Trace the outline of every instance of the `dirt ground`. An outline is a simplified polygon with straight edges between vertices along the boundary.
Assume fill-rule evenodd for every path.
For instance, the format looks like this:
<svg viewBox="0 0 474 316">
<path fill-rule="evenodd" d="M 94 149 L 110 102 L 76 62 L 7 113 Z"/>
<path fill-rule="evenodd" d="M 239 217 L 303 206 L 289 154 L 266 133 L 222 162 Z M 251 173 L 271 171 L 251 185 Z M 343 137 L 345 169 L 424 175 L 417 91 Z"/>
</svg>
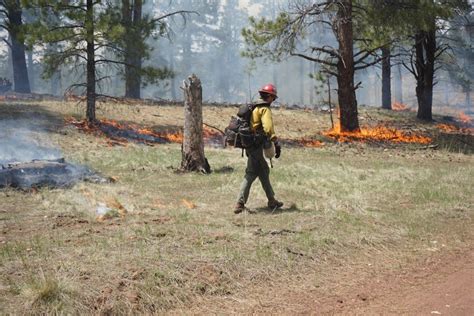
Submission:
<svg viewBox="0 0 474 316">
<path fill-rule="evenodd" d="M 329 306 L 321 306 L 322 310 L 329 313 L 342 314 L 373 315 L 399 314 L 408 315 L 474 315 L 474 249 L 472 248 L 464 252 L 460 252 L 444 256 L 438 256 L 431 261 L 417 266 L 410 271 L 404 271 L 404 273 L 377 278 L 352 292 L 357 293 L 356 298 L 346 302 L 339 300 L 339 307 Z"/>
<path fill-rule="evenodd" d="M 192 313 L 219 313 L 230 310 L 237 314 L 265 314 L 356 315 L 474 315 L 474 249 L 472 245 L 468 249 L 436 253 L 420 262 L 414 263 L 390 273 L 383 269 L 377 272 L 367 273 L 370 268 L 361 266 L 334 268 L 333 289 L 329 292 L 322 292 L 314 283 L 313 275 L 284 284 L 277 282 L 267 284 L 262 288 L 262 283 L 239 297 L 233 297 L 219 302 L 215 300 L 202 302 L 192 309 Z M 177 313 L 186 312 L 178 309 Z"/>
</svg>

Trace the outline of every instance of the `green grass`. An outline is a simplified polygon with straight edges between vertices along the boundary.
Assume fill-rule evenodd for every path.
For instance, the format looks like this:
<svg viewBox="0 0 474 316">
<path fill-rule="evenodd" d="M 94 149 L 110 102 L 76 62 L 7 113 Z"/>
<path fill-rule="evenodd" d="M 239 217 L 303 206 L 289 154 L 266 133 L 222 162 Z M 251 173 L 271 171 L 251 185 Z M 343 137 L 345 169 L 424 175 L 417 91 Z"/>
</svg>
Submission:
<svg viewBox="0 0 474 316">
<path fill-rule="evenodd" d="M 244 172 L 245 162 L 238 150 L 206 148 L 206 155 L 213 169 L 234 168 L 231 172 L 206 175 L 175 173 L 181 159 L 180 145 L 109 147 L 100 139 L 69 129 L 67 135 L 59 134 L 52 136 L 69 161 L 84 163 L 105 175 L 118 178 L 116 183 L 102 184 L 81 183 L 70 189 L 42 190 L 34 194 L 9 190 L 0 192 L 3 237 L 0 246 L 0 313 L 35 314 L 158 313 L 172 310 L 205 311 L 205 305 L 194 304 L 229 298 L 236 300 L 276 284 L 304 288 L 316 285 L 322 290 L 331 288 L 331 283 L 339 281 L 333 271 L 335 267 L 354 269 L 354 263 L 364 264 L 376 257 L 381 270 L 394 268 L 405 262 L 428 256 L 432 248 L 456 249 L 470 243 L 474 216 L 472 183 L 474 168 L 472 156 L 443 151 L 431 152 L 397 147 L 386 151 L 362 145 L 334 145 L 318 149 L 284 148 L 281 159 L 274 161 L 271 178 L 277 197 L 286 203 L 282 211 L 272 212 L 265 210 L 266 199 L 259 183 L 253 185 L 249 205 L 257 214 L 234 215 L 232 211 Z M 99 203 L 108 203 L 114 199 L 127 210 L 127 215 L 98 222 L 95 213 Z M 306 280 L 303 285 L 293 280 Z"/>
</svg>

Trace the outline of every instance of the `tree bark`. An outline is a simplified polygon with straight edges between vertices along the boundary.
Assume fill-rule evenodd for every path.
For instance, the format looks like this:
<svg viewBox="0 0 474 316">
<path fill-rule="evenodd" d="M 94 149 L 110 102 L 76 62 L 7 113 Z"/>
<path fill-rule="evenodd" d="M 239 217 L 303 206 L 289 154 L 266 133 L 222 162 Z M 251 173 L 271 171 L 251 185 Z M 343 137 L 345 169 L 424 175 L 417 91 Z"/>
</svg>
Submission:
<svg viewBox="0 0 474 316">
<path fill-rule="evenodd" d="M 21 93 L 31 93 L 25 56 L 25 49 L 24 40 L 21 35 L 22 19 L 22 10 L 18 2 L 11 5 L 6 6 L 7 11 L 8 9 L 9 25 L 8 29 L 11 40 L 11 49 L 13 73 L 14 91 Z"/>
<path fill-rule="evenodd" d="M 181 169 L 187 171 L 199 171 L 206 174 L 211 173 L 211 168 L 204 154 L 203 130 L 202 107 L 202 88 L 200 79 L 194 74 L 188 78 L 189 82 L 185 81 L 183 82 L 184 98 L 184 115 L 185 119 L 184 126 L 184 131 L 182 149 L 182 156 Z"/>
<path fill-rule="evenodd" d="M 465 92 L 465 105 L 468 110 L 471 110 L 472 105 L 471 90 L 468 86 Z"/>
<path fill-rule="evenodd" d="M 430 121 L 432 120 L 432 111 L 433 91 L 435 67 L 435 56 L 437 47 L 436 44 L 436 35 L 435 26 L 433 20 L 433 28 L 429 31 L 419 31 L 415 36 L 415 44 L 417 80 L 416 93 L 418 104 L 417 118 L 421 120 Z"/>
<path fill-rule="evenodd" d="M 32 49 L 27 51 L 27 68 L 29 76 L 30 90 L 33 91 L 35 90 L 35 83 L 34 79 L 35 75 L 34 66 L 33 55 L 33 51 Z"/>
<path fill-rule="evenodd" d="M 52 76 L 50 80 L 50 88 L 51 94 L 56 96 L 60 95 L 59 91 L 61 90 L 61 73 L 58 69 Z"/>
<path fill-rule="evenodd" d="M 141 23 L 142 15 L 142 0 L 135 0 L 131 5 L 129 0 L 122 0 L 122 15 L 123 23 L 126 29 L 125 46 L 125 97 L 135 99 L 140 99 L 141 95 L 141 73 L 142 63 L 141 50 L 136 48 L 136 41 L 140 39 L 139 28 L 139 23 Z"/>
<path fill-rule="evenodd" d="M 299 61 L 299 75 L 300 79 L 299 88 L 299 93 L 300 105 L 303 106 L 304 104 L 304 94 L 305 90 L 304 86 L 305 78 L 305 73 L 304 75 L 305 67 L 304 60 L 300 58 Z"/>
<path fill-rule="evenodd" d="M 176 79 L 174 75 L 171 79 L 170 77 L 170 94 L 171 100 L 177 100 L 176 81 Z M 169 50 L 169 61 L 170 69 L 174 74 L 175 72 L 175 64 L 174 62 L 175 58 L 174 51 L 173 47 L 170 47 Z"/>
<path fill-rule="evenodd" d="M 392 109 L 391 94 L 391 60 L 390 58 L 391 54 L 391 50 L 389 46 L 381 48 L 382 54 L 382 109 Z"/>
<path fill-rule="evenodd" d="M 87 0 L 86 5 L 86 39 L 87 45 L 86 49 L 87 53 L 86 78 L 86 94 L 87 104 L 86 117 L 89 123 L 95 123 L 96 119 L 96 90 L 95 59 L 94 30 L 93 7 L 93 0 Z"/>
<path fill-rule="evenodd" d="M 339 0 L 336 25 L 336 32 L 339 48 L 340 58 L 337 66 L 338 74 L 338 98 L 340 113 L 340 127 L 341 131 L 359 131 L 358 114 L 354 83 L 354 65 L 353 42 L 352 9 L 352 0 Z"/>
<path fill-rule="evenodd" d="M 397 65 L 395 73 L 394 82 L 394 92 L 395 96 L 394 97 L 396 101 L 402 104 L 403 102 L 403 82 L 402 71 L 402 67 L 401 65 Z"/>
<path fill-rule="evenodd" d="M 50 93 L 53 95 L 57 96 L 63 94 L 63 93 L 59 92 L 62 90 L 61 81 L 61 68 L 58 68 L 52 75 L 50 79 Z M 58 44 L 56 43 L 52 43 L 54 44 L 49 44 L 47 47 L 47 51 L 50 52 L 54 52 L 54 53 L 58 52 Z"/>
</svg>

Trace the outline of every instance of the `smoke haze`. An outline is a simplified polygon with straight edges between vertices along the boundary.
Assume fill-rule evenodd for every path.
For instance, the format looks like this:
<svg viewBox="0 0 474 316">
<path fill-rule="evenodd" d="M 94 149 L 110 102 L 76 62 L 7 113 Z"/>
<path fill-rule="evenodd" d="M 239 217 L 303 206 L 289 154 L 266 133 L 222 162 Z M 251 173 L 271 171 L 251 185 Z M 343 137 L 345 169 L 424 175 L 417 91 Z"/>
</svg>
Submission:
<svg viewBox="0 0 474 316">
<path fill-rule="evenodd" d="M 10 119 L 12 120 L 0 121 L 0 164 L 6 164 L 14 162 L 28 162 L 37 159 L 46 159 L 48 160 L 61 158 L 61 153 L 59 149 L 55 148 L 45 140 L 41 139 L 40 130 L 31 130 L 28 126 L 32 125 L 29 120 L 19 119 Z"/>
</svg>

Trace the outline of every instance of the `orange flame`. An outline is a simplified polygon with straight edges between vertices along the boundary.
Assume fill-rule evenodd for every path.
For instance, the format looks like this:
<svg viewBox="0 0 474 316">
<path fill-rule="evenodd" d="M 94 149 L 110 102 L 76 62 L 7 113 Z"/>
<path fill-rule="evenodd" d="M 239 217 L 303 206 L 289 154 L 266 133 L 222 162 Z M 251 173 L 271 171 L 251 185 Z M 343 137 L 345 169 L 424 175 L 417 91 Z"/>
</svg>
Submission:
<svg viewBox="0 0 474 316">
<path fill-rule="evenodd" d="M 319 148 L 324 146 L 325 144 L 322 142 L 317 140 L 305 139 L 301 139 L 297 141 L 299 143 L 305 147 L 315 148 Z"/>
<path fill-rule="evenodd" d="M 135 124 L 123 124 L 114 120 L 104 119 L 100 121 L 100 124 L 110 125 L 118 129 L 123 129 L 132 130 L 140 134 L 144 135 L 148 135 L 156 137 L 161 138 L 173 143 L 182 143 L 183 139 L 183 133 L 180 131 L 167 131 L 159 132 L 152 129 L 146 127 L 142 127 Z M 85 120 L 78 121 L 71 117 L 66 119 L 66 122 L 75 126 L 85 132 L 90 133 L 103 134 L 98 127 L 93 125 L 89 125 Z M 204 139 L 212 141 L 220 142 L 222 136 L 219 132 L 204 126 L 203 129 L 203 135 Z M 108 143 L 111 145 L 121 144 L 123 145 L 129 140 L 125 139 L 118 139 L 115 137 L 106 136 L 110 138 L 113 138 L 113 142 Z"/>
<path fill-rule="evenodd" d="M 395 101 L 392 105 L 392 110 L 397 111 L 401 111 L 408 110 L 409 108 L 408 106 L 402 103 L 398 102 Z"/>
<path fill-rule="evenodd" d="M 469 135 L 473 135 L 474 133 L 474 128 L 464 128 L 456 126 L 452 124 L 445 124 L 439 123 L 441 124 L 437 124 L 436 126 L 438 129 L 447 133 L 456 133 Z"/>
<path fill-rule="evenodd" d="M 338 126 L 333 129 L 323 132 L 322 134 L 328 137 L 334 138 L 340 142 L 344 142 L 359 141 L 363 142 L 368 141 L 386 141 L 398 143 L 411 143 L 428 144 L 432 142 L 431 138 L 424 136 L 402 131 L 394 128 L 390 128 L 380 125 L 373 127 L 364 127 L 359 130 L 361 131 L 349 132 L 344 132 L 340 131 L 340 127 Z"/>
<path fill-rule="evenodd" d="M 459 119 L 462 123 L 469 124 L 472 120 L 472 118 L 468 115 L 463 112 L 460 112 L 459 115 Z"/>
<path fill-rule="evenodd" d="M 456 132 L 460 129 L 459 128 L 451 124 L 440 124 L 442 123 L 438 124 L 437 123 L 436 127 L 441 130 L 449 133 L 452 132 Z"/>
</svg>

